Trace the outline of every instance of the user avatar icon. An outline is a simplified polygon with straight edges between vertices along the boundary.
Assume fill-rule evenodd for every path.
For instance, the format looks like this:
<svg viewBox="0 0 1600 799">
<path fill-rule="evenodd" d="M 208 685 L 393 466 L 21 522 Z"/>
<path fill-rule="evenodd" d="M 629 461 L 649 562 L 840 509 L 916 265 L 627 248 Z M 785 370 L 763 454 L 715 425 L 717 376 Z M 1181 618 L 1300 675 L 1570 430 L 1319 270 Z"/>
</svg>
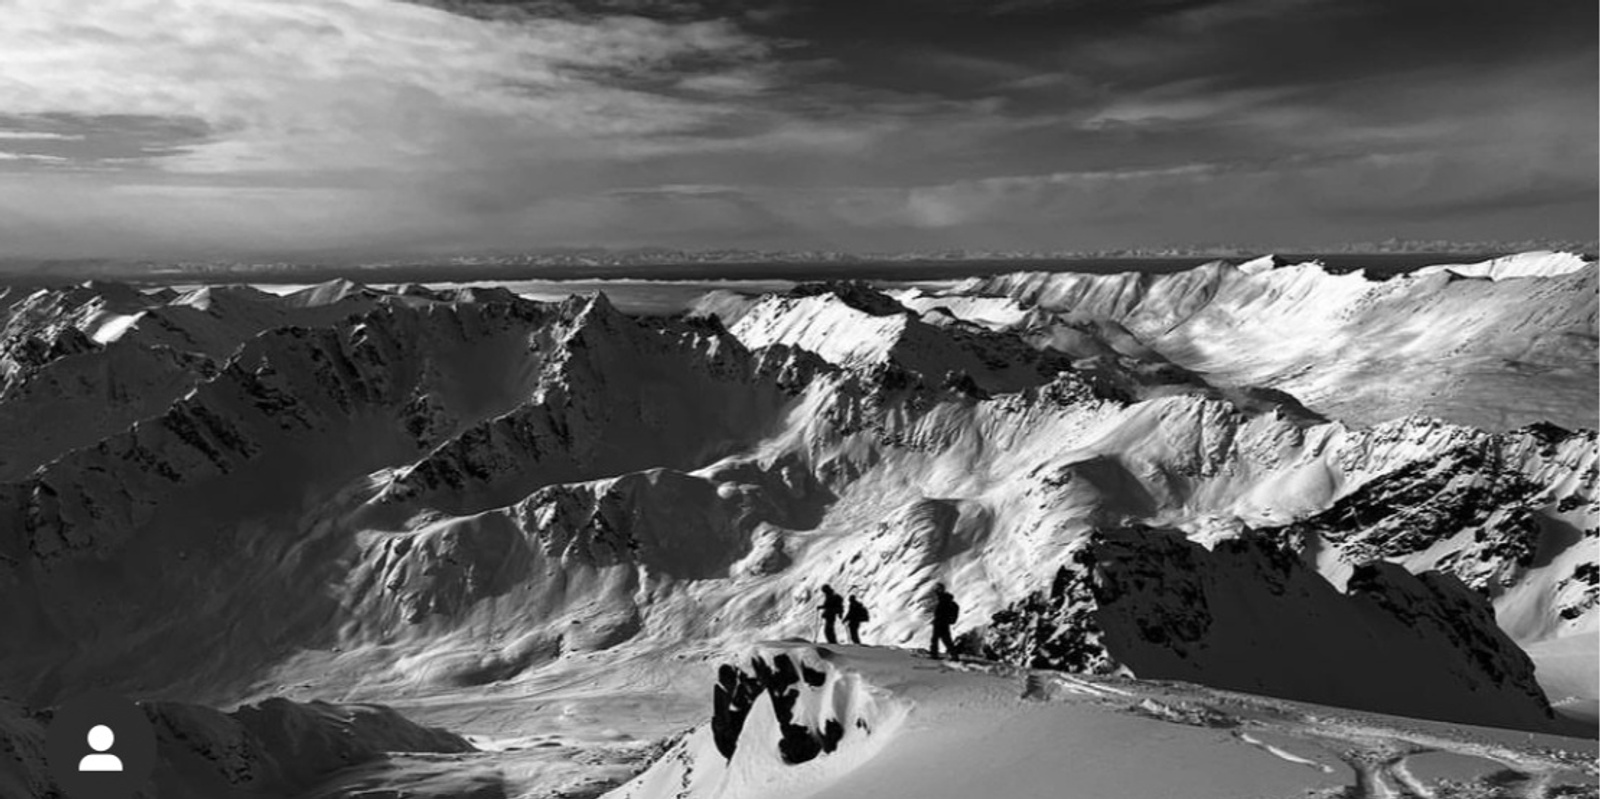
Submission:
<svg viewBox="0 0 1600 799">
<path fill-rule="evenodd" d="M 152 781 L 158 758 L 156 733 L 146 708 L 106 690 L 89 690 L 60 703 L 53 708 L 44 743 L 49 772 L 63 799 L 133 799 L 137 796 L 163 795 Z M 0 775 L 0 795 L 8 795 L 6 779 Z M 5 755 L 0 751 L 0 774 L 5 773 Z"/>
<path fill-rule="evenodd" d="M 96 752 L 85 756 L 79 761 L 78 772 L 123 772 L 122 759 L 108 752 L 115 743 L 115 732 L 107 725 L 96 725 L 87 733 L 87 743 Z"/>
</svg>

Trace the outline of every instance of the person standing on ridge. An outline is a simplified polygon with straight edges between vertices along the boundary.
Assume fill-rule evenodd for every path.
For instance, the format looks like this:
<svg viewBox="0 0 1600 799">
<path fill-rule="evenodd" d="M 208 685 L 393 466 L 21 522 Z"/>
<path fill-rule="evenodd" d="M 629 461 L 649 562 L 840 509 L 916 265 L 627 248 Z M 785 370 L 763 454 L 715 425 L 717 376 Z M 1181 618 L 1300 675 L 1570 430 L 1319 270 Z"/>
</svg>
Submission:
<svg viewBox="0 0 1600 799">
<path fill-rule="evenodd" d="M 835 623 L 844 613 L 843 598 L 839 595 L 828 585 L 824 585 L 821 589 L 825 599 L 820 607 L 823 616 L 825 637 L 828 643 L 833 644 L 837 643 Z"/>
<path fill-rule="evenodd" d="M 960 608 L 952 594 L 946 590 L 945 584 L 941 582 L 934 585 L 932 616 L 932 639 L 929 653 L 934 660 L 940 658 L 940 643 L 944 644 L 947 652 L 952 660 L 957 658 L 956 648 L 951 635 L 951 629 L 958 618 Z"/>
<path fill-rule="evenodd" d="M 851 643 L 857 645 L 861 644 L 859 633 L 861 625 L 868 621 L 870 617 L 868 611 L 853 593 L 849 598 L 849 606 L 844 618 Z"/>
</svg>

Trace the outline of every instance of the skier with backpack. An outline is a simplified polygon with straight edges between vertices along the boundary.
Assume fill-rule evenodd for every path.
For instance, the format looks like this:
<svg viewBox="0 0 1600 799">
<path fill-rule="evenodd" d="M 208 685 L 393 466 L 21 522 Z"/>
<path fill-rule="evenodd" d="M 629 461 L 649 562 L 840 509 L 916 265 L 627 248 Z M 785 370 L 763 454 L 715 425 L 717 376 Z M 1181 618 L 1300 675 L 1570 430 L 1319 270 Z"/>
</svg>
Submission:
<svg viewBox="0 0 1600 799">
<path fill-rule="evenodd" d="M 826 641 L 831 644 L 837 644 L 835 623 L 844 613 L 843 598 L 834 591 L 830 585 L 824 585 L 821 589 L 824 598 L 823 603 L 819 608 L 822 614 Z"/>
<path fill-rule="evenodd" d="M 943 643 L 952 661 L 957 658 L 956 646 L 951 635 L 951 629 L 959 617 L 960 608 L 954 597 L 946 588 L 945 584 L 941 582 L 934 586 L 932 606 L 932 639 L 930 647 L 930 656 L 934 659 L 940 658 L 940 644 Z"/>
<path fill-rule="evenodd" d="M 852 644 L 861 645 L 861 640 L 859 635 L 860 627 L 869 620 L 870 615 L 865 607 L 853 593 L 849 598 L 849 603 L 845 618 L 846 626 Z"/>
</svg>

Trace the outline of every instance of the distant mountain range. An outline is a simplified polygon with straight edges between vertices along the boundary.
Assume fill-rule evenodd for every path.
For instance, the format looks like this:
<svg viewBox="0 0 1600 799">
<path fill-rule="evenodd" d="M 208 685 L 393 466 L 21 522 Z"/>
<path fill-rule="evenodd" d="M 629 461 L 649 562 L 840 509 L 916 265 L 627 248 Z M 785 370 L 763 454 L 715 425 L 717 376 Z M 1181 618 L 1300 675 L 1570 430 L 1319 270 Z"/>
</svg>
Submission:
<svg viewBox="0 0 1600 799">
<path fill-rule="evenodd" d="M 1392 239 L 1387 241 L 1294 247 L 1234 244 L 1077 250 L 975 250 L 957 249 L 893 252 L 850 252 L 823 250 L 769 250 L 730 248 L 695 250 L 649 247 L 623 249 L 599 247 L 373 256 L 342 254 L 250 257 L 206 260 L 170 260 L 137 258 L 33 259 L 0 256 L 0 282 L 67 283 L 89 280 L 177 281 L 182 280 L 260 280 L 282 282 L 321 282 L 343 272 L 386 273 L 371 280 L 399 282 L 430 279 L 418 270 L 485 271 L 464 277 L 456 273 L 435 279 L 507 279 L 515 277 L 608 277 L 613 270 L 649 267 L 771 264 L 776 265 L 832 265 L 946 262 L 1031 262 L 1136 259 L 1213 259 L 1246 260 L 1271 252 L 1294 253 L 1298 258 L 1314 255 L 1390 255 L 1425 254 L 1449 257 L 1485 258 L 1530 251 L 1571 252 L 1593 259 L 1600 246 L 1596 241 L 1561 241 L 1539 240 L 1470 242 Z"/>
</svg>

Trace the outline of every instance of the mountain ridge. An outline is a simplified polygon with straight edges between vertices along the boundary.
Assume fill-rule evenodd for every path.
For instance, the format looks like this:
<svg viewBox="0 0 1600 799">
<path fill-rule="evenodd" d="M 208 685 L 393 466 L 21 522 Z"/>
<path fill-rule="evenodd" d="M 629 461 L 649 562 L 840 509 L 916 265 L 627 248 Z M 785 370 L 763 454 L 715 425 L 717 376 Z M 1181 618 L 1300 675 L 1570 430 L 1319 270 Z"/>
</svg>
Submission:
<svg viewBox="0 0 1600 799">
<path fill-rule="evenodd" d="M 962 631 L 979 633 L 1053 577 L 1065 557 L 1107 531 L 1143 524 L 1188 547 L 1225 552 L 1252 529 L 1275 540 L 1330 609 L 1346 587 L 1424 607 L 1475 606 L 1463 630 L 1439 632 L 1415 659 L 1452 672 L 1455 685 L 1500 675 L 1525 688 L 1533 673 L 1498 642 L 1533 648 L 1596 631 L 1596 433 L 1547 424 L 1488 431 L 1414 414 L 1366 426 L 1306 409 L 1290 392 L 1231 384 L 1174 360 L 1139 326 L 939 287 L 816 286 L 758 297 L 717 295 L 676 316 L 632 317 L 601 295 L 540 304 L 501 290 L 365 289 L 348 283 L 308 289 L 287 303 L 246 291 L 143 295 L 152 308 L 99 345 L 96 312 L 71 317 L 93 352 L 62 355 L 41 368 L 116 349 L 152 353 L 150 370 L 174 369 L 163 357 L 194 358 L 193 386 L 172 400 L 173 382 L 124 380 L 131 407 L 163 406 L 88 445 L 66 449 L 0 487 L 0 618 L 16 638 L 0 645 L 1 683 L 35 705 L 92 682 L 147 696 L 224 704 L 310 690 L 350 700 L 421 700 L 526 684 L 567 669 L 814 632 L 814 604 L 821 584 L 856 590 L 874 610 L 873 639 L 905 647 L 927 634 L 918 603 L 935 580 L 955 585 L 966 608 Z M 1593 275 L 1454 282 L 1478 288 L 1461 303 L 1550 295 L 1572 301 Z M 1317 270 L 1276 269 L 1237 301 L 1302 303 Z M 1157 300 L 1214 314 L 1223 283 L 1251 281 L 1215 266 L 1186 277 L 1193 292 Z M 1160 279 L 1116 279 L 1084 293 L 1127 315 Z M 1485 699 L 1482 721 L 1539 727 L 1514 692 Z M 1447 571 L 1484 593 L 1472 595 L 1370 563 L 1377 557 L 1409 572 Z M 176 301 L 194 334 L 186 341 L 155 321 Z M 1241 569 L 1240 583 L 1271 585 L 1275 559 Z M 1405 691 L 1369 698 L 1369 709 L 1401 709 Z M 1199 679 L 1238 686 L 1227 668 Z M 195 660 L 173 654 L 194 645 L 211 654 Z M 1405 284 L 1437 291 L 1438 276 Z M 79 289 L 72 309 L 97 302 Z M 25 329 L 51 329 L 44 313 Z"/>
</svg>

